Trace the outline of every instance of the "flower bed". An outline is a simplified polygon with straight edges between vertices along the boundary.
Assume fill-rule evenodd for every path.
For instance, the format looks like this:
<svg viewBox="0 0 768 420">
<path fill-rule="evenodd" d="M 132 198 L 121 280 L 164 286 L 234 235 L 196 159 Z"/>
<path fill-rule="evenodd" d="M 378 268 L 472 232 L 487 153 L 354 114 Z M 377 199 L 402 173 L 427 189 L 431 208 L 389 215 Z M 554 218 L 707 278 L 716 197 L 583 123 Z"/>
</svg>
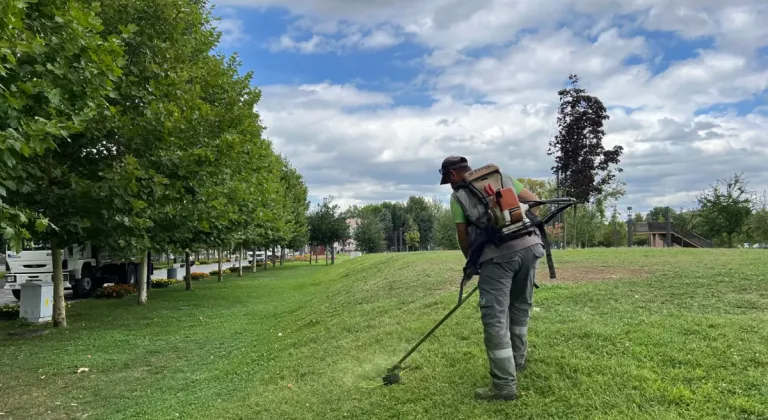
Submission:
<svg viewBox="0 0 768 420">
<path fill-rule="evenodd" d="M 182 281 L 175 279 L 153 279 L 152 282 L 152 288 L 166 288 L 173 285 L 177 284 L 182 283 Z"/>
<path fill-rule="evenodd" d="M 0 306 L 0 320 L 14 320 L 19 318 L 20 305 L 19 304 L 8 304 Z"/>
<path fill-rule="evenodd" d="M 222 271 L 222 275 L 231 273 L 231 270 L 229 269 L 223 269 Z M 215 276 L 218 275 L 218 270 L 214 270 L 209 273 L 211 276 Z"/>
<path fill-rule="evenodd" d="M 212 274 L 201 272 L 192 272 L 191 274 L 191 278 L 194 280 L 202 280 L 202 279 L 207 277 Z"/>
<path fill-rule="evenodd" d="M 100 289 L 96 292 L 94 297 L 98 298 L 113 299 L 120 299 L 137 293 L 136 289 L 133 285 L 127 284 L 116 284 L 112 285 L 106 286 Z"/>
</svg>

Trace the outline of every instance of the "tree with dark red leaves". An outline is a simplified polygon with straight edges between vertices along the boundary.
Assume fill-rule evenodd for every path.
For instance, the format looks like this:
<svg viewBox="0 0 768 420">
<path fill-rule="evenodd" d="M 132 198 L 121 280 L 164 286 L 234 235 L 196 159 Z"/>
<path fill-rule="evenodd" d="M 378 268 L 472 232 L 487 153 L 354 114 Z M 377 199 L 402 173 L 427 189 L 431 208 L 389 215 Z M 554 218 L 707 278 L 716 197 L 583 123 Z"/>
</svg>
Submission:
<svg viewBox="0 0 768 420">
<path fill-rule="evenodd" d="M 623 146 L 617 146 L 607 151 L 603 145 L 604 122 L 609 119 L 606 108 L 599 98 L 587 94 L 586 90 L 578 86 L 578 76 L 572 73 L 569 77 L 570 86 L 558 91 L 560 102 L 557 121 L 558 133 L 549 143 L 548 156 L 555 155 L 555 165 L 551 168 L 556 177 L 559 195 L 572 197 L 579 203 L 588 203 L 594 198 L 602 195 L 615 179 L 615 174 L 610 165 L 618 165 L 623 151 Z M 621 173 L 622 169 L 617 166 L 614 171 Z M 576 206 L 574 206 L 574 222 L 576 215 Z"/>
</svg>

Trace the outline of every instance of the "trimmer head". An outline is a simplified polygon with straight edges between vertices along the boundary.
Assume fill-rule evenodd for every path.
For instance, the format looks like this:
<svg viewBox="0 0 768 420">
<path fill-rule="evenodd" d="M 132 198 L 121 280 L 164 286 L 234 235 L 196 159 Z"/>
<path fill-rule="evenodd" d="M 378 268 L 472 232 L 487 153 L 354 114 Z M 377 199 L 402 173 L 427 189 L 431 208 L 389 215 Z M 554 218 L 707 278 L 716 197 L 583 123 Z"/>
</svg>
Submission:
<svg viewBox="0 0 768 420">
<path fill-rule="evenodd" d="M 388 370 L 387 374 L 382 377 L 383 382 L 385 386 L 388 386 L 396 384 L 400 382 L 399 366 L 395 366 Z"/>
</svg>

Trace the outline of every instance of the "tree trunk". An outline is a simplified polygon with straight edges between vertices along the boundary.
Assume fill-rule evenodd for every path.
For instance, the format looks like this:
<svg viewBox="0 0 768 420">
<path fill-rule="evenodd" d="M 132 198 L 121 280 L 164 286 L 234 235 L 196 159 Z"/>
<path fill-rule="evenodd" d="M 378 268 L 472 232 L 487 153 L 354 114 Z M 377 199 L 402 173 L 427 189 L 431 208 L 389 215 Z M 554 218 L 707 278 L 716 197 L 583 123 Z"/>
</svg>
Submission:
<svg viewBox="0 0 768 420">
<path fill-rule="evenodd" d="M 257 251 L 257 247 L 254 246 L 253 249 L 253 255 L 252 268 L 252 272 L 255 273 L 256 271 L 256 261 Z"/>
<path fill-rule="evenodd" d="M 185 251 L 185 290 L 189 291 L 192 290 L 191 275 L 191 267 L 190 263 L 191 258 L 190 253 L 191 252 Z"/>
<path fill-rule="evenodd" d="M 324 249 L 325 263 L 326 267 L 328 264 L 328 245 L 326 244 Z"/>
<path fill-rule="evenodd" d="M 281 247 L 280 264 L 280 266 L 283 266 L 284 264 L 285 253 L 285 249 L 282 245 Z"/>
<path fill-rule="evenodd" d="M 147 291 L 151 289 L 151 279 L 154 269 L 153 271 L 152 262 L 152 253 L 151 251 L 147 251 L 147 265 L 146 269 L 147 279 L 146 283 Z"/>
<path fill-rule="evenodd" d="M 243 248 L 241 245 L 239 249 L 238 268 L 238 277 L 242 277 L 243 275 L 243 261 L 242 263 L 243 257 Z"/>
<path fill-rule="evenodd" d="M 264 251 L 265 256 L 264 265 L 264 270 L 267 270 L 268 266 L 268 261 L 269 263 L 267 252 L 269 247 L 265 246 Z"/>
<path fill-rule="evenodd" d="M 222 253 L 222 249 L 221 246 L 218 250 L 218 265 L 217 282 L 221 282 L 222 280 L 223 260 Z"/>
<path fill-rule="evenodd" d="M 53 237 L 50 242 L 52 255 L 53 271 L 54 296 L 53 319 L 53 323 L 54 327 L 67 327 L 67 322 L 66 318 L 64 294 L 64 288 L 62 270 L 62 259 L 61 250 L 56 242 L 56 241 Z"/>
<path fill-rule="evenodd" d="M 142 257 L 140 262 L 140 266 L 138 276 L 137 286 L 138 302 L 139 305 L 145 305 L 147 302 L 148 261 L 148 256 L 145 252 Z"/>
<path fill-rule="evenodd" d="M 311 246 L 308 247 L 309 251 L 308 253 L 309 255 L 309 263 L 311 266 L 312 262 L 313 252 L 313 247 Z"/>
<path fill-rule="evenodd" d="M 274 268 L 276 265 L 276 247 L 274 244 L 272 247 L 272 264 Z"/>
<path fill-rule="evenodd" d="M 335 246 L 332 245 L 331 248 L 331 263 L 332 265 L 335 264 Z"/>
</svg>

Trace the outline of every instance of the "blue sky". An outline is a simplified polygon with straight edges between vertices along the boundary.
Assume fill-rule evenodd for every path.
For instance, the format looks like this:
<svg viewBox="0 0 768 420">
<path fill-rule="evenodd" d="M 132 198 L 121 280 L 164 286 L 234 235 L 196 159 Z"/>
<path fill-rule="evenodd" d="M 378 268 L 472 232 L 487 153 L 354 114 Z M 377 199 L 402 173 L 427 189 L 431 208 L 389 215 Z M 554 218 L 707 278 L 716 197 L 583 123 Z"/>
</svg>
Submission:
<svg viewBox="0 0 768 420">
<path fill-rule="evenodd" d="M 472 4 L 455 0 L 391 1 L 313 0 L 215 0 L 223 36 L 221 52 L 239 54 L 245 70 L 254 71 L 254 83 L 265 91 L 259 109 L 275 147 L 288 156 L 306 178 L 313 202 L 332 194 L 342 206 L 387 200 L 403 200 L 414 193 L 445 200 L 450 191 L 437 185 L 437 167 L 444 156 L 461 153 L 477 165 L 493 161 L 517 177 L 548 178 L 552 163 L 545 150 L 556 125 L 557 90 L 567 82 L 568 73 L 578 73 L 583 87 L 603 100 L 612 116 L 607 126 L 606 146 L 623 145 L 621 180 L 627 184 L 627 196 L 620 201 L 620 208 L 648 209 L 658 204 L 689 208 L 698 192 L 731 173 L 744 172 L 753 190 L 763 191 L 768 183 L 766 117 L 768 105 L 768 2 L 753 0 L 739 0 L 728 5 L 707 1 L 631 0 L 618 5 L 608 0 L 558 0 L 542 3 L 502 0 L 483 0 Z"/>
</svg>

